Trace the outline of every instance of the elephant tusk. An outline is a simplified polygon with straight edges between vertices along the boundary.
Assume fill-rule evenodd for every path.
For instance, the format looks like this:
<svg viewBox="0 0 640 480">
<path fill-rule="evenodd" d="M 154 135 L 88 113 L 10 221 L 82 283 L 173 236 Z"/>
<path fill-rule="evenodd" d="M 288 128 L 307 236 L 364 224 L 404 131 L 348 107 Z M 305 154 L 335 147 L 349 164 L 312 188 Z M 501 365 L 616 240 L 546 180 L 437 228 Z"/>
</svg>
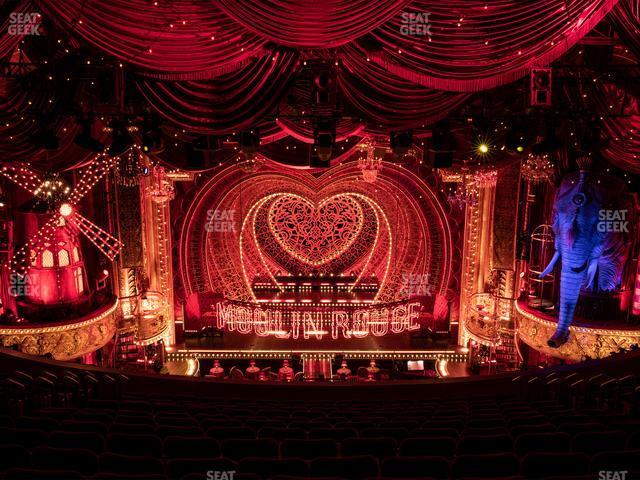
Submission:
<svg viewBox="0 0 640 480">
<path fill-rule="evenodd" d="M 543 272 L 540 273 L 539 278 L 543 278 L 547 276 L 553 269 L 555 265 L 560 257 L 560 255 L 559 251 L 556 251 L 553 256 L 546 268 L 545 268 Z"/>
</svg>

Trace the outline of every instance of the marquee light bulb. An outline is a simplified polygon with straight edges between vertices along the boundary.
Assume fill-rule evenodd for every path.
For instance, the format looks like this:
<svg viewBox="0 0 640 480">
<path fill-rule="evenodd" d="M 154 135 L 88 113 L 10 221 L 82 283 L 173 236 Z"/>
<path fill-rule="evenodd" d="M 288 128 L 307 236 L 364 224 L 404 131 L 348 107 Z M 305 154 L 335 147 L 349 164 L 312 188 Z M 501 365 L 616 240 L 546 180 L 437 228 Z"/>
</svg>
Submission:
<svg viewBox="0 0 640 480">
<path fill-rule="evenodd" d="M 59 213 L 64 217 L 66 217 L 70 216 L 73 212 L 73 208 L 71 204 L 65 202 L 61 205 L 59 209 Z"/>
</svg>

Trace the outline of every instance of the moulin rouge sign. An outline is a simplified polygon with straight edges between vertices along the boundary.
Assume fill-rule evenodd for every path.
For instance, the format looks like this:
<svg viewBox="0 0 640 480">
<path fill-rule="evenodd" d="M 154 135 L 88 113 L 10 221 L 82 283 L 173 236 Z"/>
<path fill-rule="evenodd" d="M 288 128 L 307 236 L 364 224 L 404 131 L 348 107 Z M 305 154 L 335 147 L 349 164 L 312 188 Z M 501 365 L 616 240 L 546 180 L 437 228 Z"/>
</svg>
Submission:
<svg viewBox="0 0 640 480">
<path fill-rule="evenodd" d="M 319 307 L 271 307 L 237 302 L 221 301 L 213 306 L 216 313 L 218 329 L 246 334 L 253 334 L 264 337 L 269 336 L 285 339 L 312 338 L 321 339 L 327 337 L 334 339 L 343 338 L 363 338 L 370 335 L 377 336 L 416 330 L 420 328 L 418 321 L 422 307 L 421 302 L 414 302 L 343 310 Z"/>
</svg>

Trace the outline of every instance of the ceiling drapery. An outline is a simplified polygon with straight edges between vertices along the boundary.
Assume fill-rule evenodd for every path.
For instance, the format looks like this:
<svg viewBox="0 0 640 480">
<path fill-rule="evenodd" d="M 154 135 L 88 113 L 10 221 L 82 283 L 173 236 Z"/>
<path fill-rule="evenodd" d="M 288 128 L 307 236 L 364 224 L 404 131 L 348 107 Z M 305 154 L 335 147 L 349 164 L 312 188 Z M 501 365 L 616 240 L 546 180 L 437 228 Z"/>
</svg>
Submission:
<svg viewBox="0 0 640 480">
<path fill-rule="evenodd" d="M 269 133 L 260 132 L 265 141 L 276 141 L 294 133 L 308 139 L 313 132 L 308 125 L 290 120 L 275 122 L 278 112 L 291 111 L 290 89 L 307 67 L 306 60 L 321 58 L 335 65 L 337 94 L 349 117 L 363 122 L 367 130 L 427 127 L 467 103 L 472 93 L 501 86 L 525 76 L 532 67 L 548 65 L 570 49 L 606 16 L 637 59 L 640 49 L 637 0 L 450 0 L 441 3 L 430 0 L 328 0 L 324 2 L 300 2 L 292 0 L 109 0 L 11 0 L 11 12 L 39 12 L 52 27 L 52 40 L 102 56 L 106 65 L 124 69 L 127 80 L 132 78 L 147 105 L 179 129 L 194 133 L 224 134 L 267 122 Z M 8 150 L 8 158 L 31 154 L 36 150 L 29 141 L 35 107 L 57 99 L 38 91 L 20 92 L 5 79 L 0 82 L 0 101 L 3 105 L 0 148 Z M 9 35 L 5 20 L 0 31 L 0 58 L 14 57 L 21 39 L 28 45 L 32 38 Z M 634 116 L 608 121 L 607 132 L 632 127 Z M 428 29 L 410 35 L 405 28 L 410 23 L 428 25 Z M 73 121 L 56 122 L 57 131 L 73 131 Z"/>
<path fill-rule="evenodd" d="M 315 1 L 277 0 L 217 0 L 216 5 L 228 15 L 251 32 L 265 39 L 285 46 L 309 48 L 332 48 L 346 44 L 370 32 L 395 16 L 411 3 L 411 0 L 333 0 Z"/>
</svg>

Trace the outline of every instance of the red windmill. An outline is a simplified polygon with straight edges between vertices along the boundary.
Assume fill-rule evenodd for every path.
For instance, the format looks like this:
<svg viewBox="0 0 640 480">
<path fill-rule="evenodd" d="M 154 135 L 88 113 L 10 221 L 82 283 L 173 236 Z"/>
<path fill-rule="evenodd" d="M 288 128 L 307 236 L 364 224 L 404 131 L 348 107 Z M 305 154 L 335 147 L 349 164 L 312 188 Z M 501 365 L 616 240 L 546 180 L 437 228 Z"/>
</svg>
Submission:
<svg viewBox="0 0 640 480">
<path fill-rule="evenodd" d="M 22 229 L 24 237 L 27 241 L 18 249 L 4 266 L 21 278 L 36 278 L 37 285 L 23 289 L 25 299 L 31 303 L 50 305 L 78 301 L 87 289 L 86 275 L 79 238 L 81 233 L 111 261 L 119 254 L 122 245 L 119 240 L 83 216 L 78 211 L 78 203 L 117 163 L 119 159 L 100 152 L 80 172 L 78 183 L 73 190 L 56 174 L 40 174 L 31 169 L 28 164 L 5 164 L 0 170 L 1 174 L 34 195 Z"/>
</svg>

